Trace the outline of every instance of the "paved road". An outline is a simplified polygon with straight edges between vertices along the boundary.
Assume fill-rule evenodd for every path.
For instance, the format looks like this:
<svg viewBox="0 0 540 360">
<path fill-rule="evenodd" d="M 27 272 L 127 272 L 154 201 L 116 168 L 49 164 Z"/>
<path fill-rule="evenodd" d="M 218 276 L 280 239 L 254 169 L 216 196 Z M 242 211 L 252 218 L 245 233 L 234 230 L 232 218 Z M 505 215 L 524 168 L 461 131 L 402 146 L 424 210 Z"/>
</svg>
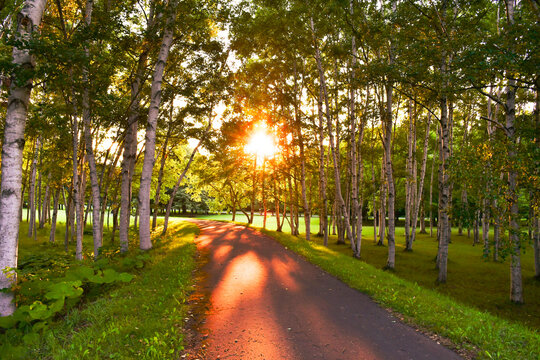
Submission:
<svg viewBox="0 0 540 360">
<path fill-rule="evenodd" d="M 202 287 L 209 297 L 210 305 L 206 321 L 208 336 L 205 342 L 205 359 L 288 359 L 333 359 L 461 359 L 457 354 L 402 323 L 363 294 L 351 288 L 289 251 L 272 239 L 254 230 L 233 224 L 210 221 L 196 221 L 202 230 L 198 240 L 198 248 L 209 256 L 209 262 L 202 268 L 206 275 Z"/>
</svg>

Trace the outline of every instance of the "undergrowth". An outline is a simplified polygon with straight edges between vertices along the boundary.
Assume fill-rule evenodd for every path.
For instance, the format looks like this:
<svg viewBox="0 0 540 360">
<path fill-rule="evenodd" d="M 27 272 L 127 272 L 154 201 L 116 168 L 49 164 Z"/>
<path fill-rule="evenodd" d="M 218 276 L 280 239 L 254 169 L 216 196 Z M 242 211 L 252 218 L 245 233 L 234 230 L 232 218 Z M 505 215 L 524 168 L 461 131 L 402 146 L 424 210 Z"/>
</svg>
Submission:
<svg viewBox="0 0 540 360">
<path fill-rule="evenodd" d="M 0 334 L 0 351 L 2 359 L 166 359 L 174 357 L 182 348 L 182 327 L 186 310 L 185 300 L 192 287 L 191 273 L 195 266 L 194 258 L 195 248 L 193 239 L 199 231 L 196 226 L 187 222 L 175 221 L 170 225 L 168 236 L 154 238 L 154 249 L 143 253 L 133 248 L 127 256 L 116 255 L 116 250 L 104 250 L 102 259 L 94 263 L 89 261 L 82 265 L 75 265 L 52 254 L 50 259 L 30 258 L 21 268 L 22 273 L 27 266 L 52 269 L 50 279 L 33 279 L 28 281 L 34 285 L 28 286 L 22 280 L 18 294 L 20 301 L 41 295 L 44 299 L 36 301 L 48 306 L 63 297 L 68 303 L 71 295 L 83 296 L 83 302 L 70 304 L 48 318 L 44 327 L 39 329 L 39 336 L 21 336 L 22 332 L 8 330 Z M 63 276 L 66 281 L 76 281 L 60 286 L 60 295 L 47 299 L 46 283 L 58 283 L 57 275 Z M 114 278 L 128 283 L 122 285 L 106 285 Z M 72 280 L 74 275 L 87 280 Z M 31 294 L 26 294 L 23 288 L 30 288 Z M 27 328 L 26 334 L 33 334 L 32 328 Z"/>
</svg>

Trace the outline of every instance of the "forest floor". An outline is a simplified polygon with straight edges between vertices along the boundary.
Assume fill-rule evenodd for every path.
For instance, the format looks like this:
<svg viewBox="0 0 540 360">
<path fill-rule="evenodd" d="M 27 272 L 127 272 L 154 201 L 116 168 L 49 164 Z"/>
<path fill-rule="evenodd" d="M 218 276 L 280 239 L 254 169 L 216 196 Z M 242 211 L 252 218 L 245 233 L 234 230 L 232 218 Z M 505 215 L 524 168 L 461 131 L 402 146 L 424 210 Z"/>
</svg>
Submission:
<svg viewBox="0 0 540 360">
<path fill-rule="evenodd" d="M 415 329 L 404 324 L 392 314 L 379 306 L 367 296 L 352 288 L 282 246 L 268 236 L 249 228 L 229 223 L 194 220 L 201 227 L 201 234 L 196 240 L 199 251 L 208 261 L 203 265 L 199 277 L 199 290 L 195 294 L 197 306 L 205 314 L 199 314 L 200 321 L 194 323 L 196 332 L 200 333 L 199 343 L 192 341 L 192 348 L 187 348 L 182 358 L 231 359 L 348 359 L 356 358 L 369 359 L 394 358 L 433 359 L 459 359 L 459 355 Z"/>
</svg>

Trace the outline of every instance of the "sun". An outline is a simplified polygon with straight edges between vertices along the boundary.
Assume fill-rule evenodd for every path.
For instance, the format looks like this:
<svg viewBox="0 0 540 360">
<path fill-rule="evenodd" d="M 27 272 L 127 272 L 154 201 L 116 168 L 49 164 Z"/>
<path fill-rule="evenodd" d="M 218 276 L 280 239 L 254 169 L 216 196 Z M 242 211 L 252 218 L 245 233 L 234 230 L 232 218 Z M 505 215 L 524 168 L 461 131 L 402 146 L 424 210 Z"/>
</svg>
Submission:
<svg viewBox="0 0 540 360">
<path fill-rule="evenodd" d="M 271 158 L 276 154 L 277 150 L 274 137 L 268 133 L 266 127 L 259 127 L 256 131 L 252 133 L 247 144 L 244 149 L 245 152 L 249 154 L 256 155 L 258 159 L 262 159 Z"/>
</svg>

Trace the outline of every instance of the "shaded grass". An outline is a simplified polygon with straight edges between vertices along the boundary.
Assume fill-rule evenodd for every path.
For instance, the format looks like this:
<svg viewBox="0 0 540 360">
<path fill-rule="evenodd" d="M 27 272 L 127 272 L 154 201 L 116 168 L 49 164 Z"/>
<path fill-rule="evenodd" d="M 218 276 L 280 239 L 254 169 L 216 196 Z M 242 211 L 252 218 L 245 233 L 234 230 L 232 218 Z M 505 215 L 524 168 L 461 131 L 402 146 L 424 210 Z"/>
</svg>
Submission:
<svg viewBox="0 0 540 360">
<path fill-rule="evenodd" d="M 483 257 L 482 245 L 472 246 L 472 240 L 465 235 L 459 236 L 455 230 L 452 236 L 452 242 L 449 247 L 448 280 L 447 284 L 438 284 L 435 263 L 438 245 L 435 237 L 430 238 L 428 234 L 419 234 L 411 252 L 405 252 L 404 228 L 396 228 L 396 267 L 394 275 L 451 297 L 457 301 L 512 321 L 517 321 L 536 331 L 540 328 L 540 281 L 534 279 L 534 259 L 531 245 L 527 245 L 521 259 L 522 265 L 525 305 L 515 305 L 509 301 L 510 278 L 509 273 L 509 258 L 502 262 L 494 262 Z M 386 264 L 388 250 L 386 246 L 378 246 L 374 244 L 372 226 L 363 226 L 362 261 L 382 270 Z M 352 253 L 349 245 L 336 245 L 336 236 L 330 236 L 329 249 L 335 252 L 350 257 Z M 204 217 L 230 221 L 232 215 L 216 215 Z M 313 218 L 312 233 L 318 232 L 318 218 Z M 262 226 L 262 216 L 255 216 L 254 226 Z M 312 241 L 322 246 L 322 238 L 312 235 Z M 275 230 L 275 220 L 267 223 L 267 229 Z"/>
<path fill-rule="evenodd" d="M 150 259 L 132 282 L 121 287 L 115 287 L 110 293 L 102 294 L 96 299 L 70 311 L 44 334 L 39 344 L 30 344 L 28 348 L 29 354 L 22 355 L 21 358 L 57 359 L 165 359 L 179 357 L 178 352 L 182 350 L 183 333 L 182 328 L 187 309 L 185 302 L 188 294 L 192 289 L 192 272 L 196 266 L 194 258 L 196 249 L 193 240 L 198 233 L 198 227 L 188 222 L 173 220 L 169 227 L 168 236 L 155 239 L 153 249 L 149 251 Z M 37 244 L 28 244 L 25 251 L 31 250 Z"/>
</svg>

